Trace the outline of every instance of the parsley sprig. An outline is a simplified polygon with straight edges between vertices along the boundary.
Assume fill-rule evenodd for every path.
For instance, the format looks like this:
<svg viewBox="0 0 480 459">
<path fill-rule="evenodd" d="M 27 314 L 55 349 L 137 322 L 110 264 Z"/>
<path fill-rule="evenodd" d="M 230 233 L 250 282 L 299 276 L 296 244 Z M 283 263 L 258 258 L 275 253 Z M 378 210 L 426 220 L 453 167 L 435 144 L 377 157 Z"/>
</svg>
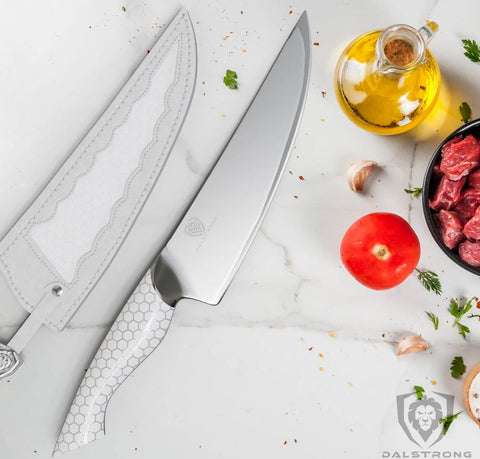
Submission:
<svg viewBox="0 0 480 459">
<path fill-rule="evenodd" d="M 404 189 L 404 191 L 408 194 L 412 194 L 414 198 L 416 198 L 421 195 L 423 191 L 423 187 L 416 187 L 412 189 Z"/>
<path fill-rule="evenodd" d="M 428 317 L 429 317 L 432 322 L 434 326 L 435 330 L 438 330 L 439 323 L 439 319 L 438 316 L 431 312 L 427 311 L 425 311 Z"/>
<path fill-rule="evenodd" d="M 470 328 L 460 323 L 465 314 L 470 311 L 473 305 L 473 301 L 477 298 L 473 296 L 469 301 L 463 304 L 459 301 L 458 303 L 455 299 L 451 299 L 449 311 L 451 315 L 455 318 L 455 320 L 452 326 L 453 327 L 457 326 L 460 333 L 465 340 L 466 338 L 466 334 L 470 332 Z"/>
<path fill-rule="evenodd" d="M 455 356 L 452 361 L 450 368 L 451 372 L 451 376 L 455 378 L 458 378 L 465 373 L 466 369 L 463 359 L 461 356 Z"/>
<path fill-rule="evenodd" d="M 237 74 L 235 71 L 231 70 L 226 70 L 226 73 L 223 79 L 224 84 L 229 88 L 232 89 L 236 89 L 238 88 L 237 77 L 238 79 Z"/>
<path fill-rule="evenodd" d="M 461 113 L 462 121 L 465 123 L 469 123 L 467 122 L 471 121 L 471 117 L 472 113 L 471 108 L 467 102 L 462 102 L 462 103 L 459 107 L 460 115 Z"/>
<path fill-rule="evenodd" d="M 449 429 L 449 428 L 452 423 L 458 416 L 458 415 L 463 412 L 458 412 L 458 413 L 451 415 L 447 415 L 445 418 L 441 419 L 440 423 L 443 424 L 443 435 L 445 435 Z"/>
<path fill-rule="evenodd" d="M 432 271 L 423 271 L 416 268 L 417 273 L 417 277 L 421 282 L 427 291 L 432 291 L 439 296 L 442 292 L 442 289 L 440 281 L 437 274 Z"/>
<path fill-rule="evenodd" d="M 480 49 L 478 45 L 475 40 L 463 39 L 462 41 L 465 52 L 464 55 L 473 62 L 479 62 L 480 60 Z"/>
<path fill-rule="evenodd" d="M 419 400 L 423 399 L 425 390 L 423 387 L 415 385 L 414 388 L 417 399 Z"/>
</svg>

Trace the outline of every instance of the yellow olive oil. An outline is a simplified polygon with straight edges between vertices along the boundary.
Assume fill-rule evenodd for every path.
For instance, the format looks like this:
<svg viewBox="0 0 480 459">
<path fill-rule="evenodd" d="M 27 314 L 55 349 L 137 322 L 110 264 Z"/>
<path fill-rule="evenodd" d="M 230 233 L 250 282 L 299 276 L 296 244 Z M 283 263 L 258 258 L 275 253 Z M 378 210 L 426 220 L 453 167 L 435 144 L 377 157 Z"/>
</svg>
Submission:
<svg viewBox="0 0 480 459">
<path fill-rule="evenodd" d="M 379 49 L 378 43 L 382 29 L 364 34 L 352 42 L 344 51 L 337 64 L 335 75 L 336 96 L 342 109 L 355 124 L 369 131 L 380 134 L 398 134 L 414 128 L 426 117 L 433 107 L 438 97 L 440 85 L 440 73 L 437 62 L 428 49 L 421 43 L 423 55 L 419 56 L 414 66 L 396 68 L 383 56 L 384 61 L 388 64 L 382 68 L 381 55 L 384 48 Z M 398 39 L 398 33 L 392 37 Z"/>
</svg>

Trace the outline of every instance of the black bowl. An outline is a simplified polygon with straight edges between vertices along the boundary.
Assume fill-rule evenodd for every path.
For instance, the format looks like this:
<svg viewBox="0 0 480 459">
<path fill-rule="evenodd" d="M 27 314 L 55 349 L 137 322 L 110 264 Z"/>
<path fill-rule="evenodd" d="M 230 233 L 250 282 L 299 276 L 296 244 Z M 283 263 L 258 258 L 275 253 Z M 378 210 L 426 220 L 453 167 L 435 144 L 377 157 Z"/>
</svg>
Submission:
<svg viewBox="0 0 480 459">
<path fill-rule="evenodd" d="M 475 274 L 480 276 L 480 267 L 475 267 L 468 264 L 459 257 L 457 250 L 451 250 L 444 244 L 435 222 L 434 213 L 429 206 L 429 199 L 432 199 L 438 184 L 439 180 L 434 173 L 434 166 L 440 162 L 442 149 L 447 142 L 459 135 L 465 136 L 471 134 L 480 140 L 480 119 L 476 119 L 462 126 L 451 134 L 438 146 L 433 155 L 427 168 L 424 180 L 422 197 L 423 209 L 427 225 L 434 239 L 447 256 L 457 264 L 467 270 Z"/>
</svg>

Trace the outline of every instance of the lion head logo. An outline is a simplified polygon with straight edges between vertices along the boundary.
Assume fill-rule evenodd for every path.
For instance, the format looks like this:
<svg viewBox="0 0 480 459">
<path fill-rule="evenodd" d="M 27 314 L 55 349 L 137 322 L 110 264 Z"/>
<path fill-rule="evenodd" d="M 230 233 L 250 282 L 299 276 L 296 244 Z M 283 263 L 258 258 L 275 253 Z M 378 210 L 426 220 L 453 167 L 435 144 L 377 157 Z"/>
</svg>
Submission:
<svg viewBox="0 0 480 459">
<path fill-rule="evenodd" d="M 448 415 L 453 413 L 454 399 L 452 395 L 443 394 L 438 392 L 426 392 L 421 400 L 418 400 L 415 393 L 409 393 L 397 396 L 397 402 L 398 422 L 409 439 L 414 443 L 423 448 L 429 448 L 439 441 L 443 438 L 443 432 L 441 423 L 441 419 Z"/>
<path fill-rule="evenodd" d="M 428 440 L 432 433 L 438 426 L 443 416 L 442 413 L 442 408 L 440 404 L 432 398 L 425 398 L 412 403 L 408 406 L 408 420 L 412 426 L 420 435 L 424 441 Z"/>
</svg>

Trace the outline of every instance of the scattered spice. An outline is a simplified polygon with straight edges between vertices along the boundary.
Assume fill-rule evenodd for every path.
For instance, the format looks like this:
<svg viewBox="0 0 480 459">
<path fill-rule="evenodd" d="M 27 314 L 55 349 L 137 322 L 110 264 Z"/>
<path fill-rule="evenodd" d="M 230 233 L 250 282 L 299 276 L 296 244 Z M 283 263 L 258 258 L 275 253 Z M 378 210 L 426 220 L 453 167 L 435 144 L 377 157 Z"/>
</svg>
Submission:
<svg viewBox="0 0 480 459">
<path fill-rule="evenodd" d="M 287 443 L 286 439 L 283 444 L 286 445 Z"/>
<path fill-rule="evenodd" d="M 348 382 L 348 386 L 350 387 L 354 387 L 354 384 L 352 382 Z"/>
<path fill-rule="evenodd" d="M 325 98 L 326 94 L 326 92 L 325 91 L 321 91 L 322 97 Z"/>
<path fill-rule="evenodd" d="M 146 52 L 148 55 L 150 52 L 150 50 L 148 48 Z"/>
<path fill-rule="evenodd" d="M 293 195 L 294 199 L 298 199 L 298 195 L 294 195 L 294 197 Z"/>
<path fill-rule="evenodd" d="M 325 356 L 321 353 L 320 353 L 317 355 L 321 358 L 322 358 Z"/>
<path fill-rule="evenodd" d="M 303 176 L 301 175 L 300 174 L 299 178 L 302 182 L 303 181 L 305 180 Z"/>
<path fill-rule="evenodd" d="M 289 14 L 290 16 L 293 12 L 291 9 L 289 12 Z"/>
<path fill-rule="evenodd" d="M 314 42 L 313 45 L 315 46 L 319 46 L 319 42 Z"/>
<path fill-rule="evenodd" d="M 319 371 L 324 371 L 324 367 L 319 367 Z"/>
<path fill-rule="evenodd" d="M 405 66 L 413 62 L 415 56 L 414 53 L 413 47 L 408 41 L 401 39 L 395 39 L 390 41 L 385 45 L 384 50 L 385 55 L 390 62 L 395 65 L 401 66 Z"/>
<path fill-rule="evenodd" d="M 336 333 L 332 331 L 332 332 L 329 333 L 329 336 L 333 338 L 337 335 L 334 334 Z"/>
<path fill-rule="evenodd" d="M 314 347 L 309 347 L 308 351 L 309 350 L 310 352 L 313 348 Z"/>
<path fill-rule="evenodd" d="M 436 385 L 436 381 L 434 380 L 432 380 L 431 383 L 432 385 Z"/>
<path fill-rule="evenodd" d="M 122 11 L 125 12 L 126 12 L 126 7 L 124 6 L 122 6 Z"/>
</svg>

